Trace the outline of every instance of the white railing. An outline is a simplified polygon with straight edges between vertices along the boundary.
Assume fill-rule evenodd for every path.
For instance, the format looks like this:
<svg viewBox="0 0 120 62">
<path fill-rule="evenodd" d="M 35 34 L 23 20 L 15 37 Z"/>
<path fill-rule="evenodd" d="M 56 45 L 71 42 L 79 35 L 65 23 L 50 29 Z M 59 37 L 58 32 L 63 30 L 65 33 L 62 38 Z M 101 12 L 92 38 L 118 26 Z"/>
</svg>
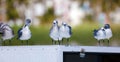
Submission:
<svg viewBox="0 0 120 62">
<path fill-rule="evenodd" d="M 44 46 L 0 46 L 0 62 L 63 62 L 63 52 L 80 52 L 82 48 L 83 49 L 84 49 L 85 52 L 92 52 L 103 53 L 101 52 L 106 53 L 120 53 L 120 48 L 118 47 L 106 47 L 90 46 L 67 46 L 51 45 L 44 45 L 46 46 L 42 45 Z"/>
</svg>

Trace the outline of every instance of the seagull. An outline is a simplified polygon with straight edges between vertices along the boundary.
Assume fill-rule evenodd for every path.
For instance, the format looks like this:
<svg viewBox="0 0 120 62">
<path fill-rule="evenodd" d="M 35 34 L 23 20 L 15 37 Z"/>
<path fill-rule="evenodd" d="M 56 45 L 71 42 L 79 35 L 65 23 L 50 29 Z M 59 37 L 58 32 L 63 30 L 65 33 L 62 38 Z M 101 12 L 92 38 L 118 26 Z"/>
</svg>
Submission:
<svg viewBox="0 0 120 62">
<path fill-rule="evenodd" d="M 13 30 L 9 25 L 4 23 L 0 23 L 0 34 L 2 34 L 2 41 L 4 41 L 4 46 L 5 44 L 5 40 L 9 40 L 9 46 L 11 44 L 11 40 L 14 36 L 14 31 Z"/>
<path fill-rule="evenodd" d="M 103 27 L 99 29 L 97 30 L 98 29 L 94 29 L 94 33 L 92 34 L 94 34 L 94 38 L 98 40 L 99 46 L 100 44 L 100 42 L 103 41 L 104 42 L 106 34 L 105 31 L 105 29 Z"/>
<path fill-rule="evenodd" d="M 72 30 L 70 26 L 64 22 L 63 21 L 61 27 L 60 25 L 59 34 L 61 38 L 62 36 L 62 41 L 63 43 L 63 39 L 67 39 L 67 44 L 68 46 L 69 38 L 70 38 L 72 34 Z"/>
<path fill-rule="evenodd" d="M 56 20 L 54 20 L 53 23 L 52 27 L 51 27 L 49 35 L 52 40 L 52 44 L 54 44 L 55 42 L 55 45 L 57 40 L 59 43 L 60 46 L 60 40 L 62 40 L 62 39 L 59 35 L 59 30 L 58 21 Z"/>
<path fill-rule="evenodd" d="M 23 41 L 20 42 L 23 44 L 23 42 L 25 39 L 28 46 L 28 41 L 31 37 L 31 32 L 29 28 L 30 24 L 31 24 L 31 20 L 30 19 L 26 19 L 25 21 L 25 25 L 21 28 L 18 30 L 18 39 Z"/>
<path fill-rule="evenodd" d="M 112 32 L 109 24 L 105 24 L 104 27 L 106 35 L 106 37 L 105 37 L 108 41 L 108 46 L 109 44 L 109 40 L 112 36 Z"/>
</svg>

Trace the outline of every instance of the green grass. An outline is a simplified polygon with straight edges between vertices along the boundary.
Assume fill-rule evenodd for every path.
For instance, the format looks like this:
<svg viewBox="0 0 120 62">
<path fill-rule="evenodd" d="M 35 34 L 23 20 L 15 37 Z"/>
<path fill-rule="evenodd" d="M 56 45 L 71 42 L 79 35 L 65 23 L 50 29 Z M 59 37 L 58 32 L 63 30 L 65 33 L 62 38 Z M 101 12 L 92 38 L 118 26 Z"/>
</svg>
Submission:
<svg viewBox="0 0 120 62">
<path fill-rule="evenodd" d="M 93 31 L 94 29 L 99 27 L 97 23 L 85 23 L 79 26 L 75 26 L 77 27 L 72 28 L 72 33 L 73 31 L 72 37 L 70 39 L 70 43 L 77 43 L 79 45 L 85 45 L 89 46 L 96 45 L 97 44 L 97 40 L 95 39 L 94 39 L 93 35 Z M 41 26 L 34 28 L 36 27 L 30 27 L 30 28 L 32 32 L 32 37 L 29 41 L 29 45 L 51 45 L 52 44 L 51 40 L 49 36 L 49 32 L 51 25 L 47 24 L 49 25 L 45 24 L 47 25 L 39 25 Z M 120 28 L 119 30 L 120 26 L 120 25 L 113 25 L 112 23 L 111 27 L 113 32 L 113 37 L 112 37 L 110 42 L 111 44 L 115 42 L 116 44 L 120 45 L 120 41 L 119 43 L 120 39 Z M 17 32 L 20 27 L 13 27 L 13 28 L 15 32 L 15 38 L 12 39 L 12 45 L 21 45 L 21 41 L 19 40 L 17 40 Z M 7 46 L 8 45 L 9 45 L 8 41 L 5 41 Z M 65 39 L 64 41 L 64 45 L 66 43 Z M 25 41 L 24 44 L 26 44 Z"/>
</svg>

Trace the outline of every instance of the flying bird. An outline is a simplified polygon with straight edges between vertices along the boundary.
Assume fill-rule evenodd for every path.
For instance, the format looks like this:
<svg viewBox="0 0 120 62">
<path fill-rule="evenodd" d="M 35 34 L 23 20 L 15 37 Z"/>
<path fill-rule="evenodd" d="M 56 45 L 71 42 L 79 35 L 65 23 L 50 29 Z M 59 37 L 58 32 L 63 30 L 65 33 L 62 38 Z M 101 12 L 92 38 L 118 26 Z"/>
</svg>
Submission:
<svg viewBox="0 0 120 62">
<path fill-rule="evenodd" d="M 68 46 L 69 38 L 70 38 L 72 34 L 72 30 L 70 26 L 64 22 L 63 21 L 61 27 L 60 25 L 59 34 L 61 38 L 62 36 L 62 41 L 63 43 L 63 39 L 67 39 L 67 44 Z"/>
<path fill-rule="evenodd" d="M 26 19 L 25 21 L 25 25 L 21 28 L 18 30 L 18 39 L 21 40 L 22 45 L 24 40 L 25 42 L 26 40 L 26 42 L 28 46 L 28 41 L 31 37 L 32 36 L 31 32 L 29 28 L 31 23 L 31 19 Z"/>
<path fill-rule="evenodd" d="M 0 23 L 0 34 L 2 34 L 2 41 L 4 41 L 4 45 L 5 45 L 5 41 L 8 40 L 9 40 L 9 46 L 11 43 L 11 41 L 14 36 L 14 32 L 12 28 L 7 24 L 3 23 Z"/>
</svg>

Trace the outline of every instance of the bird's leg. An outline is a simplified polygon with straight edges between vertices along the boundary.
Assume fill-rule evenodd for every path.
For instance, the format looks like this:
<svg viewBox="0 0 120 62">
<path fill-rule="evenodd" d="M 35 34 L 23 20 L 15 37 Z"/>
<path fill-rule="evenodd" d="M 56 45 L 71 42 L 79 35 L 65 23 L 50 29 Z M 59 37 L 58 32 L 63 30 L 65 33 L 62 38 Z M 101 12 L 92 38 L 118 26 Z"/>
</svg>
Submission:
<svg viewBox="0 0 120 62">
<path fill-rule="evenodd" d="M 58 40 L 59 45 L 60 45 L 60 41 Z"/>
<path fill-rule="evenodd" d="M 3 41 L 3 45 L 5 46 L 5 41 Z"/>
<path fill-rule="evenodd" d="M 54 41 L 54 42 L 56 46 L 56 41 Z"/>
<path fill-rule="evenodd" d="M 109 38 L 108 40 L 108 47 L 109 45 Z"/>
<path fill-rule="evenodd" d="M 63 40 L 65 39 L 62 39 L 61 43 L 63 46 Z"/>
<path fill-rule="evenodd" d="M 52 46 L 54 43 L 53 38 L 52 40 Z"/>
<path fill-rule="evenodd" d="M 98 43 L 100 47 L 100 39 L 98 42 Z"/>
<path fill-rule="evenodd" d="M 28 39 L 26 42 L 28 46 Z"/>
<path fill-rule="evenodd" d="M 11 40 L 9 40 L 9 45 L 11 45 Z"/>
<path fill-rule="evenodd" d="M 104 44 L 104 39 L 103 42 Z"/>
<path fill-rule="evenodd" d="M 0 38 L 0 47 L 2 44 L 2 40 Z"/>
<path fill-rule="evenodd" d="M 103 46 L 104 44 L 104 40 L 102 40 L 103 42 Z"/>
<path fill-rule="evenodd" d="M 23 39 L 21 42 L 22 46 L 23 44 Z"/>
<path fill-rule="evenodd" d="M 69 44 L 69 37 L 67 40 L 67 47 Z"/>
<path fill-rule="evenodd" d="M 5 40 L 4 42 L 2 38 L 1 41 L 1 43 L 4 47 L 5 45 Z M 2 44 L 2 42 L 3 42 L 3 43 Z"/>
</svg>

